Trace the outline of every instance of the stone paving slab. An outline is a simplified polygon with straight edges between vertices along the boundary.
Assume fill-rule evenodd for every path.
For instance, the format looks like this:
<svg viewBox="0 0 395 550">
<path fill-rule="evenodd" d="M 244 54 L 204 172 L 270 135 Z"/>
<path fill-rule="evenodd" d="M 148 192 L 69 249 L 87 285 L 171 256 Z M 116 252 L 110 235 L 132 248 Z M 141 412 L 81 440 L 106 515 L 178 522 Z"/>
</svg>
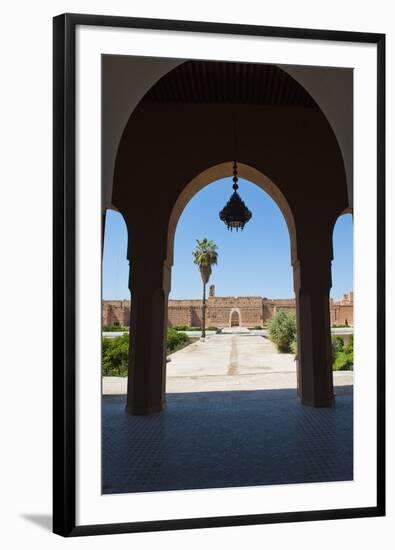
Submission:
<svg viewBox="0 0 395 550">
<path fill-rule="evenodd" d="M 223 375 L 275 371 L 295 371 L 294 354 L 279 354 L 271 341 L 266 336 L 250 334 L 219 334 L 208 337 L 203 341 L 199 340 L 171 355 L 171 362 L 167 364 L 167 376 L 194 376 Z"/>
</svg>

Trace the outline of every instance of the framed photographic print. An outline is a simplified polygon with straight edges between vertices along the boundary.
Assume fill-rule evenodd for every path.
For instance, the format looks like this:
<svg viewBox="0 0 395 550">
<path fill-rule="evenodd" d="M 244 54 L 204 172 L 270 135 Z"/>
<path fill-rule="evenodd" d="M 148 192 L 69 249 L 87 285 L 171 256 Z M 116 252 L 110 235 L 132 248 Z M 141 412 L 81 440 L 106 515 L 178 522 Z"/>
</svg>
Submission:
<svg viewBox="0 0 395 550">
<path fill-rule="evenodd" d="M 54 533 L 70 536 L 377 516 L 385 514 L 385 259 L 384 180 L 385 36 L 380 34 L 72 14 L 54 17 Z"/>
</svg>

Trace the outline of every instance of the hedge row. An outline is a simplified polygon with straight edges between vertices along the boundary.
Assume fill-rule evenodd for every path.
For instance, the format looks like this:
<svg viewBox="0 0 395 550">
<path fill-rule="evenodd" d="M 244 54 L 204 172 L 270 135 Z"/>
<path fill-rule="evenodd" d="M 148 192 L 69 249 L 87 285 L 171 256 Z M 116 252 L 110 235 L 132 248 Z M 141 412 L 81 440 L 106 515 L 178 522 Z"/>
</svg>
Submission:
<svg viewBox="0 0 395 550">
<path fill-rule="evenodd" d="M 102 338 L 102 376 L 127 376 L 128 366 L 129 338 L 129 334 L 124 334 L 114 338 Z M 170 353 L 182 348 L 190 341 L 186 334 L 178 332 L 173 328 L 167 330 L 167 352 Z"/>
<path fill-rule="evenodd" d="M 129 327 L 125 327 L 118 325 L 103 325 L 102 328 L 102 332 L 120 332 L 129 331 Z"/>
</svg>

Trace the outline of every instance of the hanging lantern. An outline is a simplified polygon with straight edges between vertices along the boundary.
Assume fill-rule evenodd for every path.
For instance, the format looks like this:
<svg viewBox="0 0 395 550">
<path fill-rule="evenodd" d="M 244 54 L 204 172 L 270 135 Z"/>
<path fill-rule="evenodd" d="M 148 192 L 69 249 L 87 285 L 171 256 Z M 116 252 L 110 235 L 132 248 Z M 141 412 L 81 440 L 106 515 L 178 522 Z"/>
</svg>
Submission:
<svg viewBox="0 0 395 550">
<path fill-rule="evenodd" d="M 227 228 L 231 230 L 236 229 L 236 231 L 243 230 L 244 226 L 251 218 L 252 214 L 240 197 L 237 191 L 238 187 L 238 177 L 237 164 L 235 160 L 233 167 L 233 186 L 234 191 L 226 205 L 219 214 L 220 219 L 226 224 Z"/>
</svg>

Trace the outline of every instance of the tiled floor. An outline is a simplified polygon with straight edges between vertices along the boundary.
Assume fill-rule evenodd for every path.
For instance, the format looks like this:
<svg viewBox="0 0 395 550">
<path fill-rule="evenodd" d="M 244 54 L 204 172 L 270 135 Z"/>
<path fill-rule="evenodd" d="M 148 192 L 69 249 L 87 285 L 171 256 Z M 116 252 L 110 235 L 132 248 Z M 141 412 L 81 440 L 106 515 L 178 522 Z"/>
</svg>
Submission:
<svg viewBox="0 0 395 550">
<path fill-rule="evenodd" d="M 349 480 L 353 478 L 353 427 L 352 386 L 337 388 L 336 406 L 332 409 L 301 406 L 296 398 L 294 389 L 169 394 L 167 398 L 167 408 L 162 413 L 148 416 L 131 416 L 124 412 L 125 396 L 103 396 L 103 493 L 109 493 L 245 486 L 269 484 L 298 483 Z"/>
</svg>

